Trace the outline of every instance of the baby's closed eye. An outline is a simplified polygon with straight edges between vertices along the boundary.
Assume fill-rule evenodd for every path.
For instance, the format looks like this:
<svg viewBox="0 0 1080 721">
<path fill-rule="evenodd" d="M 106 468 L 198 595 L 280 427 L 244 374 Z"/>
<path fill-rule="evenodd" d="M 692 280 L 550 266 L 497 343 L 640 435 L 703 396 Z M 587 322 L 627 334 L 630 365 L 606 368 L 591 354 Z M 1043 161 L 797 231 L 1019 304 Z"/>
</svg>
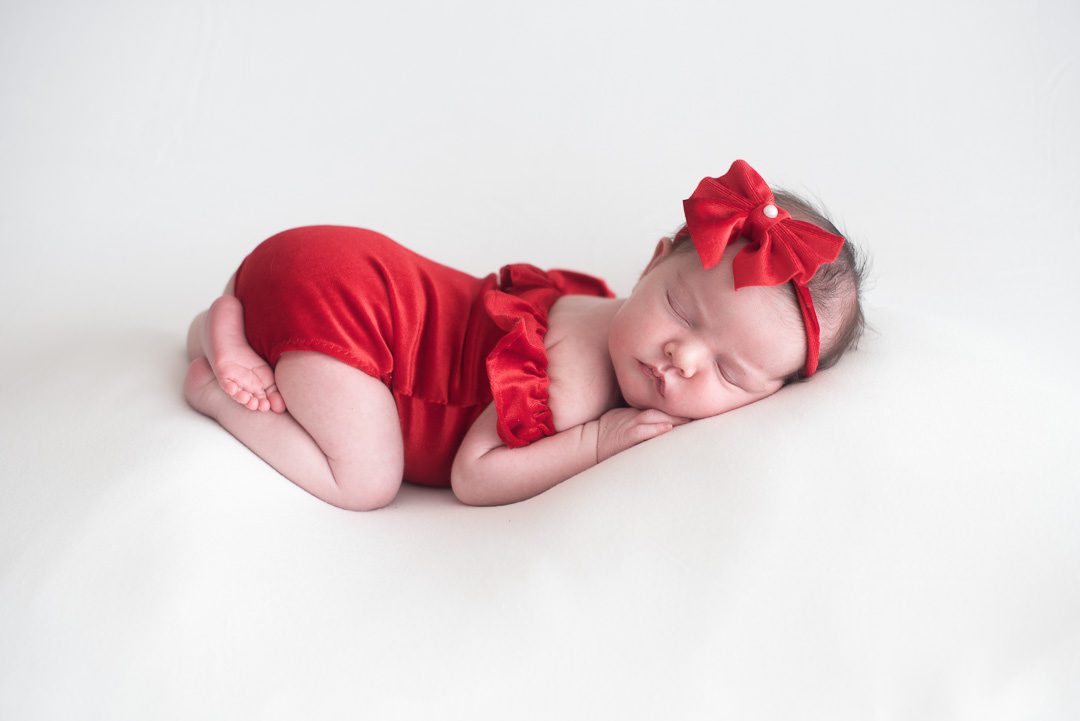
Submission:
<svg viewBox="0 0 1080 721">
<path fill-rule="evenodd" d="M 688 327 L 693 328 L 692 323 L 686 318 L 677 305 L 677 301 L 673 297 L 669 291 L 666 291 L 666 297 L 668 305 L 674 315 Z M 742 390 L 743 388 L 730 377 L 725 371 L 719 359 L 716 359 L 715 366 L 717 371 L 724 381 L 733 386 Z"/>
<path fill-rule="evenodd" d="M 669 307 L 677 318 L 689 327 L 691 327 L 690 323 L 678 309 L 675 304 L 675 302 L 669 291 L 666 292 L 667 302 Z"/>
</svg>

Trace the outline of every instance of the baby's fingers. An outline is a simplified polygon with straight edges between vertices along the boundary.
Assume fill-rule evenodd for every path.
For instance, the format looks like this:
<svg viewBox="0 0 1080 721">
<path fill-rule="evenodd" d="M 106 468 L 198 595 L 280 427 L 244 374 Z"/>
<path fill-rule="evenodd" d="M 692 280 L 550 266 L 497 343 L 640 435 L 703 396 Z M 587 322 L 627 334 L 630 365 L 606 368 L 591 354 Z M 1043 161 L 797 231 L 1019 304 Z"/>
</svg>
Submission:
<svg viewBox="0 0 1080 721">
<path fill-rule="evenodd" d="M 670 415 L 657 409 L 649 409 L 641 412 L 636 419 L 642 423 L 667 423 L 673 425 L 681 425 L 690 421 L 692 419 Z"/>
<path fill-rule="evenodd" d="M 639 442 L 662 434 L 672 430 L 673 424 L 665 421 L 657 423 L 641 424 L 636 427 L 635 431 L 639 438 Z"/>
</svg>

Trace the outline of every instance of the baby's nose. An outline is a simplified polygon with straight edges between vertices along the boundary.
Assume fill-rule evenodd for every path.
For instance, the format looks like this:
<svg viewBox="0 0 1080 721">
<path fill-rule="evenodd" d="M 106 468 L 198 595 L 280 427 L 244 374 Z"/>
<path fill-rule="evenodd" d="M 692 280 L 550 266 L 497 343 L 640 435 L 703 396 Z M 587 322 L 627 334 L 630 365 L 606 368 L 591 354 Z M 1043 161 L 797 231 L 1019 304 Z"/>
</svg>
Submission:
<svg viewBox="0 0 1080 721">
<path fill-rule="evenodd" d="M 693 375 L 695 362 L 693 350 L 684 345 L 678 345 L 674 343 L 669 343 L 665 348 L 665 353 L 669 358 L 679 373 L 683 376 L 688 378 Z"/>
</svg>

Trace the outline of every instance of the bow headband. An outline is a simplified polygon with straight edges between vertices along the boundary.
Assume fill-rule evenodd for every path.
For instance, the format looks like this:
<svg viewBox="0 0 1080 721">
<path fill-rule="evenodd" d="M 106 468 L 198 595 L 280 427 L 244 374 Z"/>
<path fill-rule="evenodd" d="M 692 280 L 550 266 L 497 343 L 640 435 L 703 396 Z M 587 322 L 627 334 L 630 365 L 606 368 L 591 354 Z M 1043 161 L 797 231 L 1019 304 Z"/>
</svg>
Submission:
<svg viewBox="0 0 1080 721">
<path fill-rule="evenodd" d="M 706 270 L 720 262 L 727 244 L 742 234 L 751 240 L 733 259 L 734 289 L 757 285 L 770 286 L 792 281 L 800 305 L 808 342 L 805 376 L 809 377 L 817 370 L 820 328 L 807 285 L 820 265 L 833 262 L 838 256 L 845 239 L 804 221 L 793 219 L 786 210 L 776 205 L 768 184 L 744 160 L 735 160 L 726 174 L 717 178 L 703 178 L 691 196 L 683 201 L 687 230 Z"/>
</svg>

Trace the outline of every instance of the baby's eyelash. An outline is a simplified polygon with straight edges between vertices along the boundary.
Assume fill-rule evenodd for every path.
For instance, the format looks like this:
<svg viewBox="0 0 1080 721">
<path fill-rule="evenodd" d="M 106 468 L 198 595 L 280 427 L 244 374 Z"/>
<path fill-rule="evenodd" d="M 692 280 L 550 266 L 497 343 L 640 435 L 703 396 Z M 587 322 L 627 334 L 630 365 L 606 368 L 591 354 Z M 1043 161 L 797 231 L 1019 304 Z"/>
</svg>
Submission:
<svg viewBox="0 0 1080 721">
<path fill-rule="evenodd" d="M 716 366 L 721 376 L 728 383 L 733 386 L 737 387 L 741 387 L 729 378 L 724 371 L 718 360 Z"/>
<path fill-rule="evenodd" d="M 675 308 L 671 297 L 670 292 L 666 292 L 666 296 L 667 300 L 669 306 L 677 317 L 689 326 L 689 321 L 682 316 Z"/>
</svg>

